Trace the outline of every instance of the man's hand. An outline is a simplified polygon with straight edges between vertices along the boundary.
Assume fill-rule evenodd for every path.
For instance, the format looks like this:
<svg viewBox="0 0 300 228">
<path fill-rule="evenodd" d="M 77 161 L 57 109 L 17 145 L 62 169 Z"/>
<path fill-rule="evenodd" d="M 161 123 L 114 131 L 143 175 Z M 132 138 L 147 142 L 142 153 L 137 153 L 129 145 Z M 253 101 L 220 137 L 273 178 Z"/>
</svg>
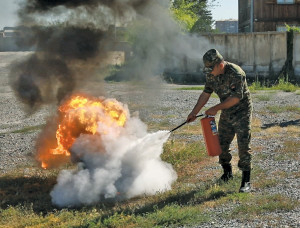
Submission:
<svg viewBox="0 0 300 228">
<path fill-rule="evenodd" d="M 190 113 L 187 118 L 186 122 L 193 122 L 196 118 L 196 114 L 192 113 Z"/>
<path fill-rule="evenodd" d="M 205 111 L 206 116 L 207 115 L 214 116 L 217 114 L 218 110 L 215 106 L 213 107 L 212 107 Z"/>
</svg>

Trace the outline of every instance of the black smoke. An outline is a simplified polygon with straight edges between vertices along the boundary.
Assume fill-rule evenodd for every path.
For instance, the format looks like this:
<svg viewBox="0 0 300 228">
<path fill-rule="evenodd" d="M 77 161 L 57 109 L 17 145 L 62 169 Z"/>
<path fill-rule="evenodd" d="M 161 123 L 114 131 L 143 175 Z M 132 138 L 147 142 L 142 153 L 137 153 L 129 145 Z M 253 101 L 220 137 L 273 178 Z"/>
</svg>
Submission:
<svg viewBox="0 0 300 228">
<path fill-rule="evenodd" d="M 129 20 L 141 10 L 146 7 L 149 1 L 141 0 L 31 0 L 27 0 L 22 4 L 18 14 L 19 15 L 20 23 L 23 27 L 23 35 L 18 41 L 19 46 L 23 49 L 31 49 L 35 51 L 26 59 L 20 62 L 14 63 L 11 68 L 10 77 L 12 86 L 20 99 L 31 107 L 44 103 L 51 102 L 56 98 L 58 102 L 71 93 L 79 86 L 78 84 L 92 76 L 96 68 L 100 68 L 101 64 L 115 44 L 114 34 L 109 29 L 112 24 L 124 20 Z M 59 22 L 51 21 L 54 16 Z"/>
</svg>

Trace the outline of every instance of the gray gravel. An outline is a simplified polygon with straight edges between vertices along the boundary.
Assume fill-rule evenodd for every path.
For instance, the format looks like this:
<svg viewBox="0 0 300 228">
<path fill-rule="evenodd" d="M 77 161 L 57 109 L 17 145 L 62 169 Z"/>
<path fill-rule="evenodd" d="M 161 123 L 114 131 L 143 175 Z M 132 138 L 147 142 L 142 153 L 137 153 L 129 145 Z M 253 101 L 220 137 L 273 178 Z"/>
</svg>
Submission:
<svg viewBox="0 0 300 228">
<path fill-rule="evenodd" d="M 15 53 L 0 53 L 0 102 L 1 106 L 0 113 L 0 175 L 12 170 L 17 166 L 34 165 L 34 152 L 35 142 L 40 130 L 23 130 L 27 127 L 38 126 L 42 126 L 55 110 L 55 107 L 50 105 L 44 106 L 32 114 L 28 114 L 22 104 L 16 98 L 9 85 L 8 75 L 9 71 L 9 64 L 14 60 L 23 58 L 30 53 Z M 101 94 L 107 97 L 114 98 L 128 105 L 132 115 L 136 115 L 136 111 L 141 119 L 146 122 L 155 122 L 159 123 L 163 120 L 171 129 L 184 121 L 187 115 L 197 101 L 200 91 L 190 90 L 175 90 L 184 86 L 159 83 L 157 79 L 143 84 L 117 83 L 102 83 L 94 81 L 86 85 L 82 90 L 94 91 L 101 90 Z M 265 191 L 276 194 L 283 194 L 296 200 L 300 200 L 300 183 L 299 178 L 295 178 L 292 174 L 299 171 L 300 163 L 299 159 L 300 151 L 296 154 L 297 159 L 275 159 L 276 151 L 284 146 L 282 142 L 268 136 L 268 140 L 260 138 L 261 132 L 255 133 L 254 131 L 253 136 L 252 144 L 261 148 L 260 153 L 264 153 L 265 159 L 259 160 L 254 160 L 257 166 L 270 172 L 279 170 L 285 172 L 287 177 L 277 185 L 268 189 L 260 190 L 255 190 L 260 194 L 264 194 Z M 260 101 L 259 97 L 262 93 L 254 94 L 254 117 L 260 120 L 263 128 L 267 128 L 274 125 L 285 126 L 293 124 L 296 127 L 300 127 L 300 115 L 292 112 L 275 114 L 266 111 L 266 107 L 271 106 L 290 105 L 299 107 L 300 95 L 295 95 L 295 93 L 276 92 L 270 94 L 271 99 L 267 101 Z M 226 208 L 214 210 L 215 216 L 212 222 L 200 227 L 300 227 L 300 206 L 293 211 L 268 213 L 264 216 L 265 220 L 259 219 L 246 222 L 237 220 L 225 220 L 218 216 L 222 214 Z M 193 135 L 186 136 L 186 140 L 200 140 L 202 136 Z M 210 106 L 217 103 L 217 99 L 211 98 L 207 106 Z M 258 152 L 254 150 L 254 157 Z M 299 134 L 296 140 L 300 140 Z M 230 210 L 230 204 L 226 210 Z M 234 152 L 236 157 L 236 149 Z"/>
</svg>

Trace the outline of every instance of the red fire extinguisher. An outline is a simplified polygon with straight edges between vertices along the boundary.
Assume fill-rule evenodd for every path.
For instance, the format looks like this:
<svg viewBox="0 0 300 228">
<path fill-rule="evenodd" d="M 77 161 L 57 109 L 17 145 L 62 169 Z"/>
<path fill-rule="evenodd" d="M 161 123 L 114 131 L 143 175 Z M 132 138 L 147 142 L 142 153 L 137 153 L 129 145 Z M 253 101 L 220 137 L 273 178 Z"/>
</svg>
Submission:
<svg viewBox="0 0 300 228">
<path fill-rule="evenodd" d="M 200 120 L 204 137 L 206 146 L 207 152 L 209 156 L 217 156 L 221 154 L 222 152 L 220 145 L 218 134 L 217 126 L 215 120 L 215 118 L 211 116 L 207 116 L 209 117 L 205 117 Z"/>
</svg>

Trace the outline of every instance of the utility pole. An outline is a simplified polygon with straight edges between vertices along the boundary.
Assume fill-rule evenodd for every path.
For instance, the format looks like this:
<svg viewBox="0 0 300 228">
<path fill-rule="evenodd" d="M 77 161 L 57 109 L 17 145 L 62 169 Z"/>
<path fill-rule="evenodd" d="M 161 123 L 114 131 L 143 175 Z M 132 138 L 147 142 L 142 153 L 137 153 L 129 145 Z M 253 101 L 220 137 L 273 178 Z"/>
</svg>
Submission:
<svg viewBox="0 0 300 228">
<path fill-rule="evenodd" d="M 254 32 L 254 0 L 251 0 L 250 11 L 250 32 Z"/>
</svg>

